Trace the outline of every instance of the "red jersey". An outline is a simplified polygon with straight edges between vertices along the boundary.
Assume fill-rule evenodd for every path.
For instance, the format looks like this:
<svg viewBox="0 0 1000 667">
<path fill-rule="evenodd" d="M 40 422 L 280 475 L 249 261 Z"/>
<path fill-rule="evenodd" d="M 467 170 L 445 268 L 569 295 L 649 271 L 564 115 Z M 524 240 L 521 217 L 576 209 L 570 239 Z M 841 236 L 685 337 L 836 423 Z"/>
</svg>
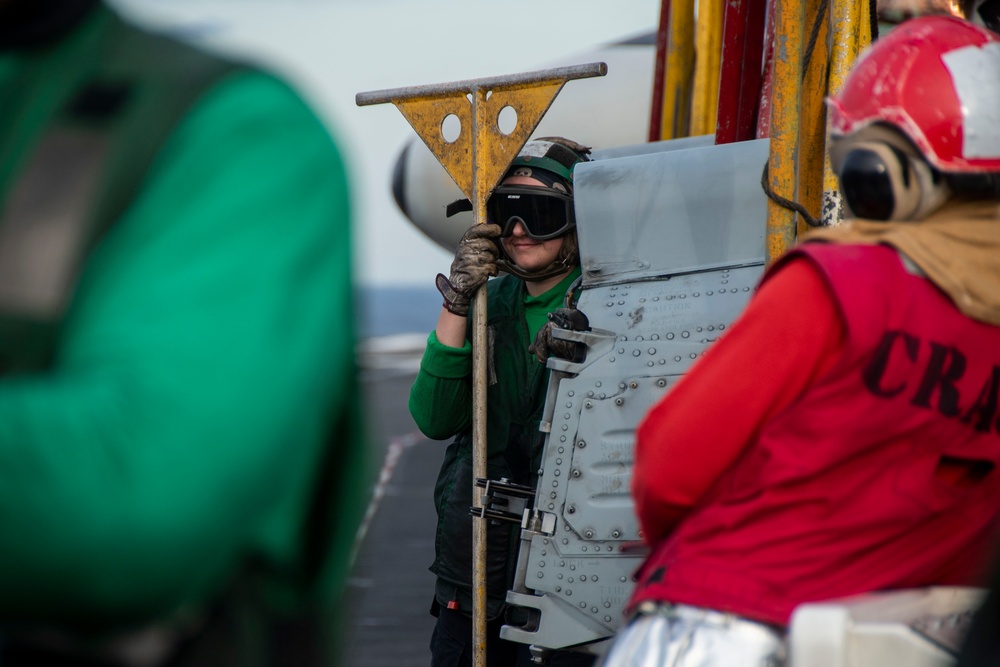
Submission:
<svg viewBox="0 0 1000 667">
<path fill-rule="evenodd" d="M 689 433 L 682 443 L 651 440 L 671 419 L 693 420 L 689 410 L 654 408 L 638 430 L 634 490 L 641 523 L 656 543 L 642 570 L 632 604 L 652 598 L 722 610 L 770 623 L 785 624 L 797 604 L 882 589 L 976 583 L 1000 509 L 1000 425 L 1000 328 L 966 318 L 930 281 L 907 272 L 895 250 L 886 246 L 806 244 L 795 250 L 766 276 L 761 295 L 789 269 L 806 270 L 821 282 L 843 328 L 842 341 L 817 330 L 822 348 L 838 350 L 835 355 L 807 354 L 809 368 L 789 371 L 788 390 L 781 376 L 752 378 L 777 397 L 760 409 L 767 415 L 739 415 L 745 408 L 739 402 L 704 407 L 708 415 L 734 414 L 733 422 L 747 425 L 742 444 L 711 464 L 720 470 L 685 507 L 684 493 L 657 492 L 655 470 L 670 465 L 658 450 L 667 445 L 677 467 L 694 467 L 684 458 L 704 459 L 715 443 Z M 718 364 L 729 358 L 754 358 L 760 347 L 730 344 L 723 338 L 690 375 L 719 375 Z M 791 353 L 782 343 L 783 329 L 771 321 L 769 344 Z M 754 340 L 738 333 L 743 319 L 754 319 L 755 300 L 734 327 L 734 342 Z M 666 522 L 656 521 L 656 513 L 671 515 Z M 666 535 L 671 523 L 683 516 L 676 528 Z"/>
</svg>

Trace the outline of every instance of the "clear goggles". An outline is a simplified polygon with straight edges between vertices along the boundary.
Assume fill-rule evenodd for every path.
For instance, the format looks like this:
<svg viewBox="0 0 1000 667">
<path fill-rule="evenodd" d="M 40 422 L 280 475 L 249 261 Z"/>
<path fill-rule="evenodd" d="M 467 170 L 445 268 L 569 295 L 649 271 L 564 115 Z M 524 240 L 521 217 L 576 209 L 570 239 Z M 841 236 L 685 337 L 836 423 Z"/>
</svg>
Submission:
<svg viewBox="0 0 1000 667">
<path fill-rule="evenodd" d="M 552 239 L 564 235 L 575 226 L 575 218 L 572 195 L 545 187 L 517 186 L 499 186 L 487 202 L 487 219 L 501 227 L 503 238 L 512 235 L 515 224 L 520 222 L 529 238 L 541 241 Z"/>
</svg>

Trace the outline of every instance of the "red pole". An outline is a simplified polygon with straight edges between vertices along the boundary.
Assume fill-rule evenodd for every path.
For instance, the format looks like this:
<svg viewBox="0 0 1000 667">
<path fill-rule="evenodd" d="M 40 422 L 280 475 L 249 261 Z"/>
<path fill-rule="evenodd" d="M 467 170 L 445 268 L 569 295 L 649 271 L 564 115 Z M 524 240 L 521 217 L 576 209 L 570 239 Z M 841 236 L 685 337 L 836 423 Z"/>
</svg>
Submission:
<svg viewBox="0 0 1000 667">
<path fill-rule="evenodd" d="M 662 115 L 664 99 L 665 67 L 669 34 L 669 28 L 670 0 L 661 0 L 661 4 L 658 24 L 651 108 L 648 138 L 649 142 L 659 141 L 662 136 Z"/>
<path fill-rule="evenodd" d="M 772 92 L 774 36 L 775 31 L 774 20 L 778 0 L 769 0 L 764 38 L 764 50 L 763 81 L 761 86 L 758 110 L 756 138 L 768 138 L 770 134 L 770 123 Z"/>
<path fill-rule="evenodd" d="M 764 27 L 767 10 L 767 0 L 735 0 L 726 4 L 724 19 L 723 46 L 720 79 L 720 88 L 715 143 L 720 144 L 755 139 L 763 76 Z"/>
</svg>

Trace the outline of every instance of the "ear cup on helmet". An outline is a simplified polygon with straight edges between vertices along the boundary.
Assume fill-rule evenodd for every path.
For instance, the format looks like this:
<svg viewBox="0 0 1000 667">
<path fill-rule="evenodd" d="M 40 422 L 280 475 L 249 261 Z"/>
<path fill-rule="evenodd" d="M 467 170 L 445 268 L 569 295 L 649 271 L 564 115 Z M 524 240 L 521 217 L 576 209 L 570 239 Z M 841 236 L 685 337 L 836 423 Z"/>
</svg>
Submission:
<svg viewBox="0 0 1000 667">
<path fill-rule="evenodd" d="M 840 184 L 846 203 L 852 214 L 858 217 L 877 220 L 918 220 L 924 218 L 944 203 L 950 192 L 939 172 L 932 169 L 928 163 L 919 157 L 908 154 L 896 146 L 881 142 L 857 142 L 852 145 L 838 161 Z"/>
</svg>

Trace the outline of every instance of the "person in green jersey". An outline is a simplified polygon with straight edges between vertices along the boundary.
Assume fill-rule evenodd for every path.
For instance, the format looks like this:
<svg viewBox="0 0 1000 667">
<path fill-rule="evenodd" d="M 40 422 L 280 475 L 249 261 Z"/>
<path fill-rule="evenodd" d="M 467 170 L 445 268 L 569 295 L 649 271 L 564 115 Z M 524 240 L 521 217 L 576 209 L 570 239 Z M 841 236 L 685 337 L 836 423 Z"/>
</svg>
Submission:
<svg viewBox="0 0 1000 667">
<path fill-rule="evenodd" d="M 573 206 L 573 168 L 589 158 L 590 149 L 565 138 L 551 137 L 527 142 L 486 204 L 488 223 L 472 226 L 461 239 L 449 276 L 437 275 L 436 284 L 445 301 L 435 330 L 431 334 L 409 397 L 409 410 L 420 430 L 431 439 L 455 438 L 446 450 L 434 493 L 438 519 L 435 560 L 431 568 L 437 577 L 432 612 L 438 618 L 431 642 L 432 667 L 472 665 L 472 486 L 472 357 L 469 309 L 477 288 L 487 284 L 487 363 L 489 370 L 487 394 L 487 476 L 534 487 L 544 438 L 539 431 L 549 370 L 528 350 L 539 331 L 544 331 L 549 314 L 561 306 L 568 290 L 580 275 Z M 488 665 L 530 665 L 529 647 L 500 639 L 506 593 L 513 583 L 519 532 L 513 524 L 490 525 L 487 534 Z M 591 657 L 565 651 L 552 664 L 591 664 Z M 502 269 L 504 276 L 488 281 Z"/>
<path fill-rule="evenodd" d="M 359 484 L 365 479 L 354 355 L 349 186 L 344 160 L 328 129 L 289 86 L 264 71 L 209 54 L 179 40 L 138 29 L 97 0 L 0 0 L 0 563 L 0 663 L 7 667 L 41 664 L 192 667 L 196 665 L 333 664 L 335 616 L 364 499 Z"/>
</svg>

